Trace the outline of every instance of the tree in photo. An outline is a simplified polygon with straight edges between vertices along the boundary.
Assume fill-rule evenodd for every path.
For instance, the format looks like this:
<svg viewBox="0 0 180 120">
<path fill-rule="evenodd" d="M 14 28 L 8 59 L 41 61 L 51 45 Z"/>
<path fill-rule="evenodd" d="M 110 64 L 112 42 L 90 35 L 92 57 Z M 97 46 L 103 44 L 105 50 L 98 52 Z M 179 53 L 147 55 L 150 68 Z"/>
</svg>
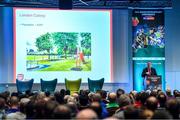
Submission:
<svg viewBox="0 0 180 120">
<path fill-rule="evenodd" d="M 36 39 L 36 43 L 35 41 L 36 47 L 37 47 L 39 52 L 42 51 L 47 51 L 47 53 L 49 54 L 48 57 L 49 61 L 50 59 L 50 51 L 53 47 L 53 45 L 51 39 L 51 35 L 49 33 L 45 33 L 47 34 L 42 35 Z"/>
<path fill-rule="evenodd" d="M 52 33 L 52 37 L 54 41 L 54 44 L 57 46 L 58 50 L 58 54 L 64 54 L 64 58 L 67 59 L 67 54 L 69 54 L 73 55 L 75 50 L 76 50 L 77 41 L 78 37 L 78 33 L 72 33 L 74 32 L 69 33 L 61 32 L 54 32 L 56 33 Z"/>
<path fill-rule="evenodd" d="M 82 33 L 80 34 L 82 39 L 81 42 L 81 46 L 83 49 L 83 53 L 87 56 L 89 56 L 87 57 L 91 56 L 91 33 Z"/>
</svg>

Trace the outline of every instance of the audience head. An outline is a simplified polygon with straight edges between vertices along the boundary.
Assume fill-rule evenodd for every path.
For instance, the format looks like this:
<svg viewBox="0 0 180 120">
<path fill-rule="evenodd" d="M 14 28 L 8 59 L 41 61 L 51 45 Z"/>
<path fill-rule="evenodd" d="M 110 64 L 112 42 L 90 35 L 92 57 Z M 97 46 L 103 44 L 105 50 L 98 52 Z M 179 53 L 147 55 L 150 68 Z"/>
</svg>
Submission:
<svg viewBox="0 0 180 120">
<path fill-rule="evenodd" d="M 108 99 L 111 104 L 112 103 L 116 102 L 116 93 L 111 92 L 110 94 L 109 92 Z"/>
<path fill-rule="evenodd" d="M 174 90 L 173 93 L 174 97 L 177 97 L 179 93 L 179 91 L 178 90 Z"/>
<path fill-rule="evenodd" d="M 88 96 L 85 94 L 83 94 L 79 96 L 79 102 L 81 106 L 87 106 L 88 104 Z"/>
<path fill-rule="evenodd" d="M 93 110 L 89 109 L 85 109 L 81 111 L 77 114 L 76 119 L 79 120 L 93 120 L 98 119 L 98 116 L 97 115 Z"/>
<path fill-rule="evenodd" d="M 78 112 L 77 104 L 73 102 L 68 102 L 67 106 L 71 109 L 71 117 L 73 117 L 74 118 Z"/>
<path fill-rule="evenodd" d="M 58 91 L 57 90 L 54 94 L 55 100 L 60 104 L 64 104 L 64 95 L 60 95 L 62 94 Z"/>
<path fill-rule="evenodd" d="M 66 95 L 70 95 L 70 90 L 66 90 Z"/>
<path fill-rule="evenodd" d="M 117 97 L 117 101 L 118 103 L 120 108 L 126 106 L 130 105 L 131 104 L 131 100 L 129 96 L 126 94 L 122 94 L 118 99 Z"/>
<path fill-rule="evenodd" d="M 107 97 L 107 92 L 104 90 L 100 90 L 96 92 L 100 94 L 102 99 L 106 99 Z"/>
<path fill-rule="evenodd" d="M 18 107 L 19 105 L 19 98 L 16 96 L 12 96 L 10 99 L 10 103 L 11 107 Z"/>
<path fill-rule="evenodd" d="M 75 92 L 75 94 L 74 92 L 71 96 L 75 98 L 78 103 L 79 99 L 79 94 Z"/>
<path fill-rule="evenodd" d="M 71 96 L 69 96 L 67 100 L 67 103 L 72 102 L 76 104 L 77 104 L 77 99 L 75 97 Z"/>
<path fill-rule="evenodd" d="M 94 110 L 98 116 L 99 120 L 101 118 L 102 110 L 102 108 L 99 102 L 92 102 L 90 106 L 90 109 Z"/>
<path fill-rule="evenodd" d="M 141 99 L 141 93 L 140 92 L 135 95 L 135 99 L 136 101 L 140 101 Z"/>
<path fill-rule="evenodd" d="M 152 96 L 157 97 L 158 93 L 159 92 L 155 89 L 151 91 L 150 96 Z"/>
<path fill-rule="evenodd" d="M 170 97 L 172 96 L 171 91 L 171 89 L 166 89 L 166 94 L 169 98 Z"/>
<path fill-rule="evenodd" d="M 101 95 L 99 93 L 95 93 L 92 97 L 92 101 L 95 102 L 101 102 Z"/>
<path fill-rule="evenodd" d="M 19 105 L 20 112 L 24 113 L 25 115 L 26 111 L 26 107 L 27 105 L 30 101 L 30 99 L 29 98 L 22 98 L 20 101 L 20 107 Z"/>
<path fill-rule="evenodd" d="M 88 98 L 90 103 L 93 102 L 93 97 L 95 93 L 91 92 L 88 94 Z"/>
<path fill-rule="evenodd" d="M 146 109 L 145 110 L 144 109 L 140 115 L 140 118 L 143 119 L 151 119 L 154 113 L 153 112 L 153 111 Z"/>
<path fill-rule="evenodd" d="M 117 98 L 123 94 L 125 94 L 125 91 L 124 90 L 119 88 L 116 92 Z"/>
<path fill-rule="evenodd" d="M 1 110 L 5 108 L 5 103 L 6 103 L 4 98 L 0 97 L 0 110 Z"/>
<path fill-rule="evenodd" d="M 38 100 L 35 102 L 35 114 L 36 112 L 35 117 L 39 119 L 45 118 L 45 104 L 49 101 L 47 101 L 43 98 Z"/>
<path fill-rule="evenodd" d="M 27 119 L 31 119 L 35 118 L 35 108 L 36 110 L 35 105 L 35 101 L 31 101 L 27 103 L 26 108 L 26 117 Z"/>
<path fill-rule="evenodd" d="M 64 97 L 66 94 L 66 90 L 65 89 L 61 89 L 60 91 L 60 95 Z"/>
<path fill-rule="evenodd" d="M 59 104 L 55 101 L 50 101 L 46 103 L 45 106 L 45 115 L 46 117 L 44 118 L 51 119 L 54 117 L 52 115 L 54 110 L 58 105 Z"/>
<path fill-rule="evenodd" d="M 169 111 L 169 112 L 173 117 L 175 119 L 179 119 L 180 107 L 180 106 L 179 102 L 175 99 L 171 99 L 167 101 L 166 106 L 167 111 Z"/>
<path fill-rule="evenodd" d="M 169 114 L 170 113 L 165 110 L 156 110 L 153 115 L 152 118 L 153 119 L 157 119 L 155 120 L 160 119 L 172 119 L 172 116 Z"/>
<path fill-rule="evenodd" d="M 67 104 L 68 98 L 71 96 L 69 95 L 65 95 L 64 98 L 64 103 Z"/>
<path fill-rule="evenodd" d="M 157 98 L 159 102 L 160 106 L 161 107 L 165 107 L 166 99 L 167 99 L 165 94 L 162 92 L 159 94 L 158 94 Z"/>
<path fill-rule="evenodd" d="M 146 101 L 146 105 L 147 109 L 152 110 L 153 111 L 157 109 L 158 105 L 158 101 L 154 96 L 150 96 Z"/>
<path fill-rule="evenodd" d="M 120 120 L 115 116 L 110 116 L 112 117 L 108 117 L 102 120 Z"/>
<path fill-rule="evenodd" d="M 53 114 L 53 118 L 56 119 L 71 119 L 71 110 L 68 106 L 64 105 L 59 105 L 54 109 Z"/>
<path fill-rule="evenodd" d="M 125 119 L 138 119 L 139 117 L 139 111 L 140 113 L 139 109 L 135 108 L 134 106 L 130 105 L 129 107 L 128 105 L 124 111 L 124 115 Z"/>
<path fill-rule="evenodd" d="M 141 103 L 144 105 L 146 101 L 149 96 L 149 93 L 145 92 L 141 92 L 140 99 Z"/>
</svg>

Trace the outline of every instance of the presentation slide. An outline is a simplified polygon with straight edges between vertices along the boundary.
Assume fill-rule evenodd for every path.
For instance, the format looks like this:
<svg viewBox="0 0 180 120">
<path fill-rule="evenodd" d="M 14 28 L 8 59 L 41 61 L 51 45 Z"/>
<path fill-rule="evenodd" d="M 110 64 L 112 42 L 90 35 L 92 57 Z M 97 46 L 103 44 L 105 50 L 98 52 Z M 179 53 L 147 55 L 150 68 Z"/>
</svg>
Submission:
<svg viewBox="0 0 180 120">
<path fill-rule="evenodd" d="M 74 80 L 82 78 L 82 82 L 86 83 L 88 78 L 96 80 L 96 79 L 105 78 L 105 82 L 113 82 L 112 75 L 112 30 L 112 10 L 62 10 L 57 9 L 25 8 L 14 8 L 14 62 L 15 66 L 14 73 L 14 81 L 18 74 L 24 74 L 24 79 L 29 79 L 33 78 L 35 81 L 35 83 L 39 83 L 41 78 L 47 80 L 51 80 L 57 78 L 59 83 L 64 83 L 65 79 Z"/>
</svg>

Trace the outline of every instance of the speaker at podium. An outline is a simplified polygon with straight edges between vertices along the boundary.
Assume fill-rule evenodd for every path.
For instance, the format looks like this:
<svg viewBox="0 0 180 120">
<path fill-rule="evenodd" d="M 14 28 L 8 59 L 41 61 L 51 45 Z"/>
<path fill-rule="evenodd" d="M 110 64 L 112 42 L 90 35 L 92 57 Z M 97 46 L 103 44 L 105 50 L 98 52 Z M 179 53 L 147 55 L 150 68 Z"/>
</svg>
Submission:
<svg viewBox="0 0 180 120">
<path fill-rule="evenodd" d="M 145 79 L 146 84 L 145 85 L 145 90 L 149 90 L 158 89 L 162 89 L 162 79 L 161 75 L 156 75 L 158 76 L 152 75 L 151 76 L 147 76 Z"/>
</svg>

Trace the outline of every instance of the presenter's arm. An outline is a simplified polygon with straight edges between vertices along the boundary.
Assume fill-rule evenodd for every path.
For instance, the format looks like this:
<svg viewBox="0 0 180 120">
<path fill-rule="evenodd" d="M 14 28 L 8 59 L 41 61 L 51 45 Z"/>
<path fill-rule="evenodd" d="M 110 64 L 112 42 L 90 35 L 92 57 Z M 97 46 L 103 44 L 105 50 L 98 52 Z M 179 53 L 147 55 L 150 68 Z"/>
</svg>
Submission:
<svg viewBox="0 0 180 120">
<path fill-rule="evenodd" d="M 155 68 L 151 68 L 153 69 L 153 75 L 157 76 L 157 73 Z"/>
<path fill-rule="evenodd" d="M 146 69 L 143 69 L 143 71 L 141 75 L 143 78 L 147 75 L 146 73 Z"/>
</svg>

